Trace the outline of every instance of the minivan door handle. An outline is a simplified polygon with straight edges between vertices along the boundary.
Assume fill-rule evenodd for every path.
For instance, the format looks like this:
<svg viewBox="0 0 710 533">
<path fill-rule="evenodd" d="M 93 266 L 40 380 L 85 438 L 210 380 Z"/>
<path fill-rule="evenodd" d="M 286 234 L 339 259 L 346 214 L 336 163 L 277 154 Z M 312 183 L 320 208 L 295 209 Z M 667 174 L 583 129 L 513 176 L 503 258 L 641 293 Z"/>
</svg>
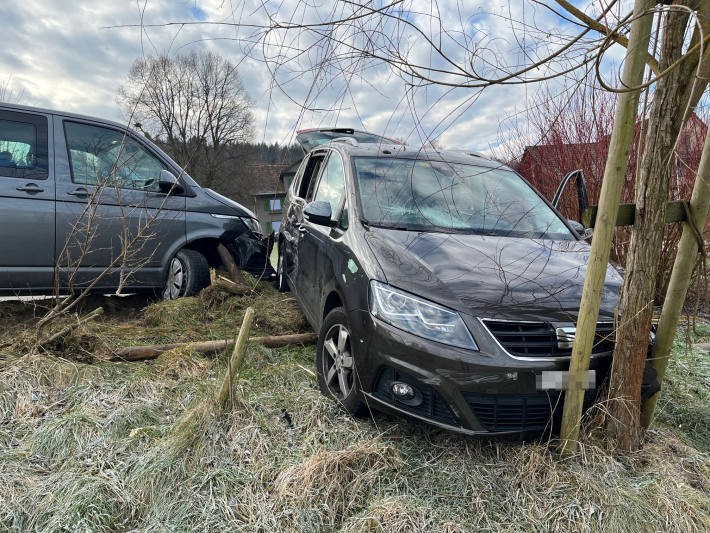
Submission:
<svg viewBox="0 0 710 533">
<path fill-rule="evenodd" d="M 307 231 L 307 227 L 303 224 L 298 224 L 297 227 L 299 232 L 304 233 Z"/>
<path fill-rule="evenodd" d="M 80 197 L 84 197 L 88 196 L 88 190 L 85 188 L 81 187 L 66 193 L 69 195 Z"/>
<path fill-rule="evenodd" d="M 27 185 L 21 186 L 16 187 L 16 190 L 31 193 L 35 193 L 42 192 L 45 190 L 44 189 L 33 183 L 28 183 Z"/>
</svg>

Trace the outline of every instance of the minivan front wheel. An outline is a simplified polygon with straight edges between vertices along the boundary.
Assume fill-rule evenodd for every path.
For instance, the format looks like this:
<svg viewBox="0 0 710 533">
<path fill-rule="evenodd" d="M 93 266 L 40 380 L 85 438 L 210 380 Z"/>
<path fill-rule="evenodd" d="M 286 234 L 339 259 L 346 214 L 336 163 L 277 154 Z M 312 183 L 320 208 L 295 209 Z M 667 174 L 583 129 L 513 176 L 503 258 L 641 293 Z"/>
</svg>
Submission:
<svg viewBox="0 0 710 533">
<path fill-rule="evenodd" d="M 173 257 L 169 265 L 166 281 L 162 293 L 163 300 L 173 300 L 182 297 L 194 295 L 210 284 L 209 266 L 205 257 L 197 251 L 188 249 L 182 249 Z"/>
<path fill-rule="evenodd" d="M 323 323 L 319 336 L 316 355 L 316 363 L 319 388 L 325 395 L 335 398 L 352 416 L 361 416 L 367 413 L 366 406 L 361 399 L 359 380 L 356 369 L 355 356 L 347 317 L 343 308 L 339 306 L 330 312 Z"/>
<path fill-rule="evenodd" d="M 279 292 L 286 292 L 289 290 L 288 283 L 286 279 L 285 268 L 285 258 L 281 246 L 279 246 L 277 256 L 277 272 L 276 287 Z"/>
</svg>

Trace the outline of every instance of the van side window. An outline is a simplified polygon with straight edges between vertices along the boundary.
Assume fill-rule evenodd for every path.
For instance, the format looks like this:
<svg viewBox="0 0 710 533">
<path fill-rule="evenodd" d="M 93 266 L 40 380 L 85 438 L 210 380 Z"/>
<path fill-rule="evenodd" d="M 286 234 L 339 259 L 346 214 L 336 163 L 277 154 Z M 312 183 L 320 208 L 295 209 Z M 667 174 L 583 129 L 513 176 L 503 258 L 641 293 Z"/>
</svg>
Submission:
<svg viewBox="0 0 710 533">
<path fill-rule="evenodd" d="M 120 131 L 81 123 L 65 121 L 64 125 L 66 141 L 70 159 L 73 182 L 86 185 L 102 185 L 113 186 L 117 185 L 121 188 L 152 191 L 158 191 L 160 172 L 166 168 L 161 162 L 138 143 Z"/>
<path fill-rule="evenodd" d="M 317 177 L 325 156 L 320 154 L 318 155 L 311 155 L 305 169 L 299 185 L 298 194 L 299 197 L 304 199 L 309 203 L 312 199 Z"/>
<path fill-rule="evenodd" d="M 324 201 L 330 203 L 332 215 L 336 216 L 343 197 L 345 193 L 345 180 L 343 163 L 339 154 L 335 152 L 331 152 L 320 179 L 314 201 Z"/>
<path fill-rule="evenodd" d="M 31 114 L 0 111 L 0 176 L 40 180 L 48 179 L 48 146 L 47 135 L 48 127 L 46 117 Z"/>
</svg>

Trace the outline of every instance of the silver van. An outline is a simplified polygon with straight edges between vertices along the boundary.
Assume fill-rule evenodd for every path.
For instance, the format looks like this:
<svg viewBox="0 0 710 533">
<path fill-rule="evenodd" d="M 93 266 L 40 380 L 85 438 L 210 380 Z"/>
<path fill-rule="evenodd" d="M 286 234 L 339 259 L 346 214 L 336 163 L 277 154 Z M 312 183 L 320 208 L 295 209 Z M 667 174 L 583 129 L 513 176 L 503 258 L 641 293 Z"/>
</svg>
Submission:
<svg viewBox="0 0 710 533">
<path fill-rule="evenodd" d="M 144 137 L 121 124 L 96 118 L 35 108 L 0 103 L 0 295 L 46 294 L 57 289 L 63 291 L 87 288 L 100 291 L 153 289 L 168 299 L 194 294 L 209 283 L 209 268 L 222 266 L 219 251 L 228 250 L 238 266 L 256 275 L 270 278 L 275 275 L 268 261 L 269 248 L 254 213 L 237 203 L 209 189 L 201 187 L 158 147 Z"/>
</svg>

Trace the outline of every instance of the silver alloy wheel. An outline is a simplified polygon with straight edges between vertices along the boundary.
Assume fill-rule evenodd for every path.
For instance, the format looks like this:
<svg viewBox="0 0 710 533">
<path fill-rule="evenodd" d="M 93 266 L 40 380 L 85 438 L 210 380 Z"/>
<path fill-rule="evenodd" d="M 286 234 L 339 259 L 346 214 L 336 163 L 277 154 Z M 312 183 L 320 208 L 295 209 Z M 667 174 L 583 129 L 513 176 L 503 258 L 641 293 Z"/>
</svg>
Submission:
<svg viewBox="0 0 710 533">
<path fill-rule="evenodd" d="M 183 289 L 184 279 L 185 281 L 184 267 L 179 258 L 175 257 L 171 261 L 165 288 L 163 294 L 164 299 L 168 300 L 172 300 L 180 297 Z"/>
<path fill-rule="evenodd" d="M 350 338 L 348 330 L 341 324 L 335 324 L 328 330 L 324 344 L 323 343 L 324 355 L 329 356 L 322 358 L 324 368 L 323 373 L 328 388 L 340 399 L 347 398 L 352 390 L 354 377 L 353 359 L 350 348 Z"/>
</svg>

